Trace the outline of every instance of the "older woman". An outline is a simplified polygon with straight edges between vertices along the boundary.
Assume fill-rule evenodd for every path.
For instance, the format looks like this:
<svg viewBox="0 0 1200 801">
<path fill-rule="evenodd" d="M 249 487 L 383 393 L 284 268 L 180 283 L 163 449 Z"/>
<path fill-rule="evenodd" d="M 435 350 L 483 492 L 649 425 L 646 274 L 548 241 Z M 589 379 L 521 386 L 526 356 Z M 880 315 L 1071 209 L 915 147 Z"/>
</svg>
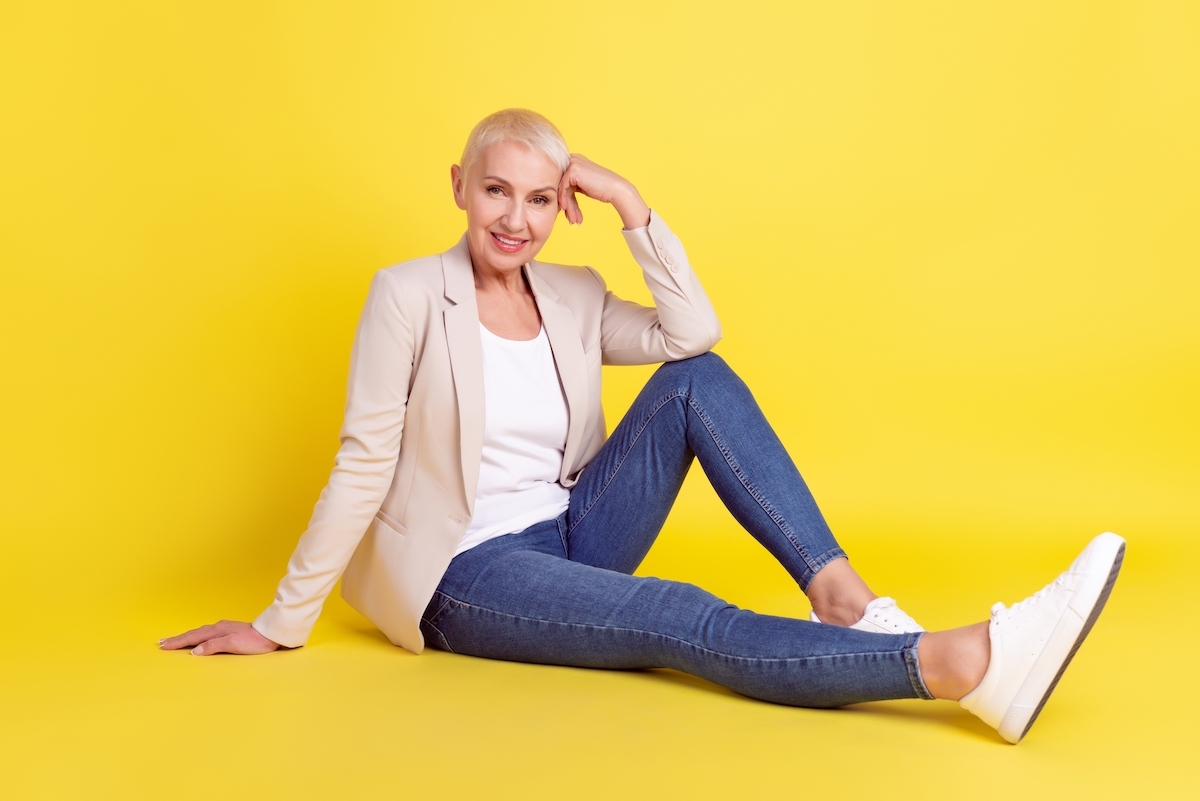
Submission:
<svg viewBox="0 0 1200 801">
<path fill-rule="evenodd" d="M 628 180 L 568 150 L 556 127 L 536 113 L 510 108 L 478 123 L 451 175 L 455 203 L 466 212 L 467 234 L 448 252 L 381 270 L 374 279 L 353 347 L 345 421 L 335 466 L 271 605 L 251 624 L 224 620 L 162 641 L 165 649 L 190 648 L 195 655 L 260 653 L 304 645 L 328 593 L 343 573 L 343 594 L 394 642 L 418 654 L 424 646 L 489 658 L 606 668 L 674 667 L 770 702 L 817 707 L 899 698 L 956 699 L 1015 743 L 1025 734 L 1102 608 L 1121 565 L 1125 542 L 1113 533 L 1100 534 L 1056 581 L 1021 604 L 993 607 L 990 621 L 927 634 L 889 598 L 878 598 L 849 564 L 790 458 L 743 382 L 710 350 L 720 337 L 720 323 L 679 241 Z M 659 532 L 694 457 L 738 522 L 780 562 L 812 601 L 812 621 L 766 616 L 739 609 L 692 585 L 632 575 Z M 613 205 L 624 223 L 623 234 L 655 302 L 645 307 L 615 297 L 595 270 L 535 261 L 561 211 L 573 225 L 583 221 L 576 193 Z M 607 439 L 600 403 L 601 364 L 663 363 Z"/>
</svg>

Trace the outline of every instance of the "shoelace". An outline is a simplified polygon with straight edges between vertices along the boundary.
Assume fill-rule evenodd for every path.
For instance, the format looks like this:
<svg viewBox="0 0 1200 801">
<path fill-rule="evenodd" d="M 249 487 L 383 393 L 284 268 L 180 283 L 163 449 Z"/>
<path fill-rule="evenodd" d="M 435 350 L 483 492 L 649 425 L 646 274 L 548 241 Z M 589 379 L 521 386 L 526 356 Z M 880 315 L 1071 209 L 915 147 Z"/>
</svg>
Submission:
<svg viewBox="0 0 1200 801">
<path fill-rule="evenodd" d="M 1060 588 L 1068 574 L 1064 573 L 1036 593 L 1021 601 L 1014 604 L 1010 607 L 1006 607 L 1002 602 L 998 602 L 991 608 L 991 613 L 996 622 L 1001 624 L 1009 621 L 1021 613 L 1030 609 L 1038 604 L 1054 591 Z"/>
<path fill-rule="evenodd" d="M 881 626 L 899 630 L 905 628 L 921 628 L 911 616 L 901 610 L 891 598 L 884 598 L 883 602 L 870 611 L 867 617 Z"/>
</svg>

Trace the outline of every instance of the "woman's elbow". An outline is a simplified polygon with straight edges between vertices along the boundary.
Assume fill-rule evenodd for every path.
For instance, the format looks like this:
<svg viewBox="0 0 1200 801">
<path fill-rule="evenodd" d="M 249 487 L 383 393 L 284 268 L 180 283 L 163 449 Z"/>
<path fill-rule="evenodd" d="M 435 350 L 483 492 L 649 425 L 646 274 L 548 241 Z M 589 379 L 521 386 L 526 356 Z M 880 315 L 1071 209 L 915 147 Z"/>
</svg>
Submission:
<svg viewBox="0 0 1200 801">
<path fill-rule="evenodd" d="M 687 336 L 671 338 L 667 344 L 671 362 L 701 355 L 710 351 L 722 339 L 722 331 L 719 323 L 715 323 L 713 327 L 709 328 L 699 329 Z"/>
</svg>

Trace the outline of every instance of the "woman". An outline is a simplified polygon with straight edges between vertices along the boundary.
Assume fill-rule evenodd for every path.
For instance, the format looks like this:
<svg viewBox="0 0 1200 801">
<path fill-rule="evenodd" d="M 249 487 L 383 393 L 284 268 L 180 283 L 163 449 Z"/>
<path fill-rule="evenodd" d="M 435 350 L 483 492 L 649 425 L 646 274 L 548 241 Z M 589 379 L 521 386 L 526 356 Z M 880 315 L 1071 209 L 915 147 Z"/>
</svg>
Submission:
<svg viewBox="0 0 1200 801">
<path fill-rule="evenodd" d="M 1019 605 L 993 607 L 990 621 L 928 634 L 888 598 L 878 598 L 848 563 L 795 467 L 743 382 L 709 349 L 721 338 L 718 320 L 678 240 L 626 179 L 569 151 L 556 128 L 536 113 L 510 108 L 478 123 L 451 175 L 455 201 L 468 217 L 465 237 L 447 253 L 381 270 L 374 279 L 353 348 L 346 415 L 335 467 L 270 607 L 251 624 L 224 620 L 162 641 L 164 649 L 192 648 L 192 654 L 255 654 L 304 644 L 326 597 L 344 570 L 343 594 L 398 644 L 418 654 L 424 646 L 492 658 L 606 668 L 672 667 L 760 699 L 815 708 L 895 698 L 955 699 L 1016 743 L 1028 729 L 1107 599 L 1123 558 L 1124 540 L 1110 533 L 1099 535 L 1058 580 Z M 812 621 L 770 617 L 738 609 L 691 585 L 632 576 L 663 524 L 693 458 L 697 458 L 725 505 L 789 572 L 814 606 Z M 583 221 L 576 193 L 613 205 L 655 302 L 646 308 L 613 296 L 595 270 L 535 262 L 560 210 L 572 225 Z M 607 440 L 600 404 L 600 364 L 663 363 Z"/>
</svg>

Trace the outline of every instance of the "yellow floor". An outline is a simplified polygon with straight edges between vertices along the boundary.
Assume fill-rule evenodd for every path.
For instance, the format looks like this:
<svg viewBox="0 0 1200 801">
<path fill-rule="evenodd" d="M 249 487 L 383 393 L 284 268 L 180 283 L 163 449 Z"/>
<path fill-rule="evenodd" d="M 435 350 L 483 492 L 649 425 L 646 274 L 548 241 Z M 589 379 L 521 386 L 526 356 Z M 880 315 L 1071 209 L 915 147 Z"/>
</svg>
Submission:
<svg viewBox="0 0 1200 801">
<path fill-rule="evenodd" d="M 878 702 L 832 712 L 795 709 L 748 700 L 708 683 L 669 671 L 610 672 L 502 663 L 430 651 L 418 658 L 396 648 L 338 599 L 330 604 L 308 648 L 256 658 L 200 658 L 156 651 L 155 638 L 207 617 L 218 604 L 235 614 L 259 604 L 263 589 L 234 580 L 222 589 L 161 588 L 152 604 L 116 589 L 81 626 L 105 634 L 39 630 L 5 643 L 4 718 L 0 773 L 15 798 L 237 797 L 242 798 L 462 797 L 513 798 L 784 798 L 827 792 L 842 798 L 1194 798 L 1199 788 L 1191 758 L 1196 740 L 1196 636 L 1187 634 L 1186 576 L 1197 555 L 1193 544 L 1147 539 L 1133 542 L 1110 605 L 1026 741 L 1014 748 L 952 703 Z M 1008 547 L 994 552 L 984 536 L 967 543 L 951 535 L 893 531 L 886 535 L 844 534 L 862 570 L 928 626 L 945 626 L 981 617 L 993 600 L 1015 601 L 1057 573 L 1080 543 L 1064 536 L 1008 536 Z M 752 608 L 782 614 L 806 615 L 807 605 L 776 566 L 731 525 L 701 534 L 669 527 L 645 564 L 644 572 L 692 580 Z"/>
</svg>

